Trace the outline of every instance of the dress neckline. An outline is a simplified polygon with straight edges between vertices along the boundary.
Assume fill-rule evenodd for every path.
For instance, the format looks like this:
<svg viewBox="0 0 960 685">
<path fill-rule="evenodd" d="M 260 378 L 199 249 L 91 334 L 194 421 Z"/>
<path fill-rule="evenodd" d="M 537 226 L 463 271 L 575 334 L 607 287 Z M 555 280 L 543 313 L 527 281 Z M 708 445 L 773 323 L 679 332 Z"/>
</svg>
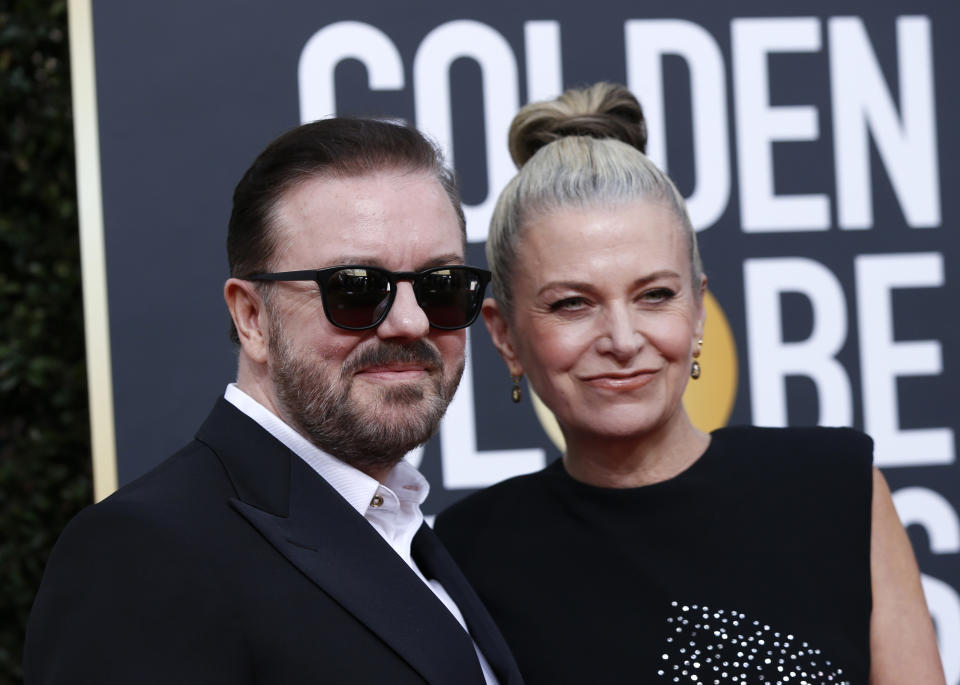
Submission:
<svg viewBox="0 0 960 685">
<path fill-rule="evenodd" d="M 716 460 L 717 454 L 721 452 L 722 439 L 725 433 L 725 428 L 719 428 L 710 432 L 710 441 L 703 453 L 682 471 L 667 479 L 653 483 L 635 486 L 620 488 L 601 486 L 586 483 L 571 476 L 565 467 L 562 456 L 547 467 L 547 472 L 552 472 L 571 487 L 577 488 L 586 493 L 624 493 L 620 496 L 641 493 L 651 493 L 670 489 L 681 486 L 689 480 L 698 478 L 701 473 L 709 468 Z"/>
</svg>

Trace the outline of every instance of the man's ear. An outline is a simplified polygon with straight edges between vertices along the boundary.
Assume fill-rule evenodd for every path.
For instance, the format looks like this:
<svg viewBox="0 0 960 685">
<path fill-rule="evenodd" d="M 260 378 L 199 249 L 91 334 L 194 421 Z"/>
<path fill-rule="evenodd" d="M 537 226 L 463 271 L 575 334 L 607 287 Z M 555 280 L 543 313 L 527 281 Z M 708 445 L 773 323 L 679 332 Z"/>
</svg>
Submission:
<svg viewBox="0 0 960 685">
<path fill-rule="evenodd" d="M 253 282 L 230 277 L 224 284 L 224 297 L 238 335 L 243 352 L 254 362 L 265 364 L 267 359 L 267 347 L 268 341 L 265 329 L 268 318 L 266 313 L 264 304 Z"/>
<path fill-rule="evenodd" d="M 523 369 L 510 336 L 509 323 L 499 304 L 492 298 L 485 298 L 482 307 L 482 313 L 485 323 L 494 345 L 506 363 L 511 376 L 523 376 Z"/>
</svg>

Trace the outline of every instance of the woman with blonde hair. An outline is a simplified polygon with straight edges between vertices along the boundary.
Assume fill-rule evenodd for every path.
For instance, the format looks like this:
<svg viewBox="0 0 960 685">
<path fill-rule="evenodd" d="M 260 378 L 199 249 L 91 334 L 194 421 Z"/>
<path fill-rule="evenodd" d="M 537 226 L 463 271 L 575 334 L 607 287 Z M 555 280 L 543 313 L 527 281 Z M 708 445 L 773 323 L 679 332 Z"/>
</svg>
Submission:
<svg viewBox="0 0 960 685">
<path fill-rule="evenodd" d="M 511 126 L 510 149 L 520 170 L 498 199 L 487 246 L 495 297 L 484 302 L 484 319 L 511 377 L 516 401 L 522 375 L 555 415 L 567 445 L 563 457 L 540 472 L 509 480 L 464 500 L 439 516 L 436 528 L 507 636 L 528 683 L 891 683 L 943 683 L 932 623 L 924 602 L 917 565 L 881 473 L 872 466 L 872 441 L 848 428 L 723 428 L 708 434 L 695 428 L 680 401 L 689 379 L 699 377 L 706 282 L 694 232 L 682 198 L 668 177 L 643 154 L 647 134 L 640 105 L 624 87 L 602 83 L 523 108 Z"/>
</svg>

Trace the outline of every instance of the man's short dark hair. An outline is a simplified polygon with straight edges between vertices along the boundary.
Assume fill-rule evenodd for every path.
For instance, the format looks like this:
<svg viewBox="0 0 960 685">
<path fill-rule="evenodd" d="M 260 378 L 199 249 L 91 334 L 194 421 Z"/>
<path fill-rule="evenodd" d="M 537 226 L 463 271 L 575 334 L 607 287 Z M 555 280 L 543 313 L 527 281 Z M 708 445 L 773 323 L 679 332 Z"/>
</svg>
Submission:
<svg viewBox="0 0 960 685">
<path fill-rule="evenodd" d="M 237 185 L 233 197 L 233 207 L 228 227 L 227 252 L 231 277 L 241 277 L 268 270 L 275 249 L 273 228 L 274 210 L 285 193 L 298 183 L 317 177 L 356 177 L 387 170 L 427 173 L 434 176 L 446 192 L 456 213 L 465 241 L 465 220 L 453 173 L 446 165 L 439 148 L 411 126 L 365 118 L 339 117 L 311 122 L 287 131 L 272 142 L 256 159 Z M 236 328 L 231 321 L 231 339 L 239 344 Z"/>
</svg>

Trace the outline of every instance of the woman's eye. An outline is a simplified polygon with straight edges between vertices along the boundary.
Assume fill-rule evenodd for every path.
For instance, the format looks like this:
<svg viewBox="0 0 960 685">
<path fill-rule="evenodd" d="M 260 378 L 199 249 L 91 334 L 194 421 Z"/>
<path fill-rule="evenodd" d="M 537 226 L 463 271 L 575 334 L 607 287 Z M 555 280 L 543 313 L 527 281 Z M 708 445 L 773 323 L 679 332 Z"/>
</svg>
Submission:
<svg viewBox="0 0 960 685">
<path fill-rule="evenodd" d="M 550 305 L 550 311 L 576 311 L 586 307 L 587 301 L 581 297 L 569 297 L 556 301 Z"/>
<path fill-rule="evenodd" d="M 669 300 L 676 296 L 676 292 L 668 288 L 656 288 L 642 292 L 640 299 L 646 302 L 660 302 Z"/>
</svg>

